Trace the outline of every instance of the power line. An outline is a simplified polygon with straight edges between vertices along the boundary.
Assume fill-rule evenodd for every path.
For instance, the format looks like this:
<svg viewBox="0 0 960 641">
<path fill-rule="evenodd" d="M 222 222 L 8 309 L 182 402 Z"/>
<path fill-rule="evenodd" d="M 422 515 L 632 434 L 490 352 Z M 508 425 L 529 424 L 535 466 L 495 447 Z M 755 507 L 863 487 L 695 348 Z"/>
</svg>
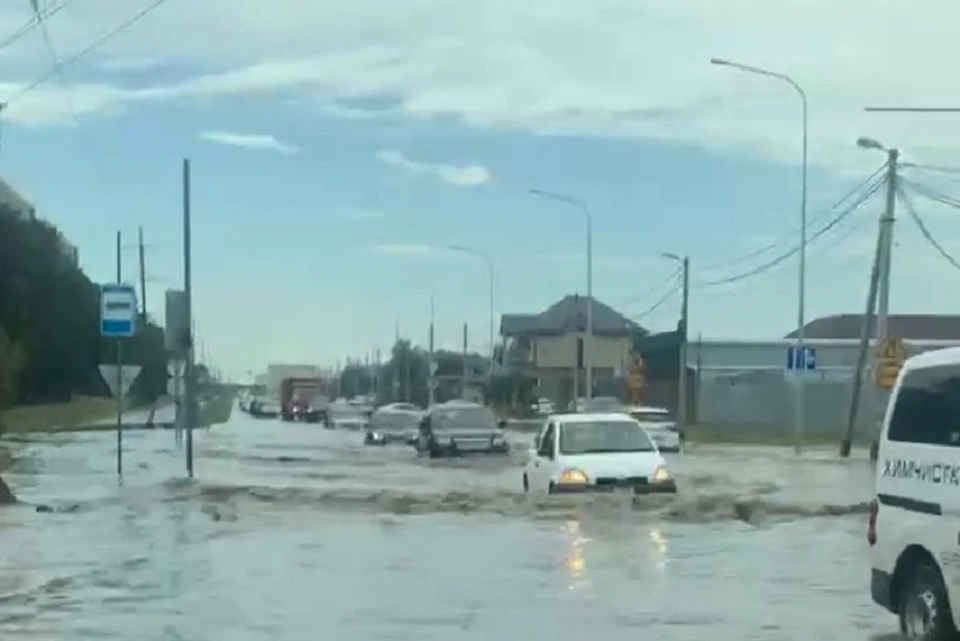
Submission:
<svg viewBox="0 0 960 641">
<path fill-rule="evenodd" d="M 902 187 L 898 186 L 897 191 L 898 195 L 905 206 L 911 218 L 918 228 L 924 237 L 938 253 L 956 269 L 960 270 L 960 263 L 936 240 L 914 208 L 911 200 L 906 192 Z"/>
<path fill-rule="evenodd" d="M 0 40 L 0 50 L 4 49 L 14 44 L 41 24 L 40 18 L 47 19 L 58 13 L 66 7 L 70 2 L 65 1 L 53 6 L 35 7 L 33 16 L 17 30 L 2 40 Z M 33 0 L 31 0 L 31 6 L 34 6 Z"/>
<path fill-rule="evenodd" d="M 918 194 L 930 200 L 958 209 L 960 209 L 960 200 L 948 195 L 942 193 L 932 188 L 917 182 L 909 180 L 902 180 L 902 183 L 909 187 Z"/>
<path fill-rule="evenodd" d="M 648 288 L 625 299 L 620 305 L 620 307 L 626 306 L 640 299 L 660 291 L 665 287 L 675 282 L 677 278 L 681 275 L 682 267 L 679 267 L 660 283 L 657 285 Z"/>
<path fill-rule="evenodd" d="M 866 187 L 886 170 L 886 164 L 879 167 L 849 191 L 845 193 L 843 197 L 807 224 L 811 228 L 826 218 L 859 192 Z M 742 256 L 712 265 L 707 265 L 705 269 L 722 269 L 746 262 L 781 247 L 786 242 L 790 242 L 790 237 L 784 237 L 767 245 Z"/>
<path fill-rule="evenodd" d="M 681 282 L 676 282 L 673 288 L 672 288 L 663 296 L 641 313 L 631 316 L 635 320 L 640 320 L 648 316 L 656 311 L 673 297 L 681 288 Z"/>
<path fill-rule="evenodd" d="M 164 4 L 168 0 L 155 0 L 125 21 L 109 31 L 92 43 L 69 57 L 61 61 L 60 65 L 53 68 L 29 84 L 17 91 L 4 102 L 8 104 L 28 93 L 62 72 L 63 68 L 71 65 L 100 47 Z"/>
<path fill-rule="evenodd" d="M 854 202 L 828 222 L 810 237 L 807 242 L 809 244 L 817 240 L 856 211 L 859 207 L 883 186 L 886 180 L 878 180 Z M 731 284 L 762 273 L 775 267 L 789 259 L 799 252 L 801 246 L 797 245 L 789 251 L 746 272 L 731 277 L 700 283 L 700 286 L 714 286 Z"/>
</svg>

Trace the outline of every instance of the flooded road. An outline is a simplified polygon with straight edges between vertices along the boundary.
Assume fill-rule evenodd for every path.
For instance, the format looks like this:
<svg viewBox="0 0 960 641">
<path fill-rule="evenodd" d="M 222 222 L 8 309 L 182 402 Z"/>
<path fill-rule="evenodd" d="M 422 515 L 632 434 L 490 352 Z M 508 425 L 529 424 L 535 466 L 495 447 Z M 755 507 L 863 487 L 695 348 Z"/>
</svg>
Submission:
<svg viewBox="0 0 960 641">
<path fill-rule="evenodd" d="M 197 433 L 197 481 L 185 481 L 183 454 L 170 431 L 130 432 L 125 437 L 125 480 L 118 488 L 112 433 L 46 435 L 33 441 L 0 441 L 3 475 L 23 501 L 78 507 L 71 513 L 37 513 L 29 505 L 0 510 L 0 638 L 6 640 L 306 641 L 310 639 L 450 641 L 479 639 L 577 641 L 585 639 L 844 640 L 891 638 L 897 622 L 870 602 L 868 549 L 865 540 L 866 503 L 871 493 L 871 469 L 865 460 L 839 462 L 831 452 L 809 453 L 797 462 L 791 452 L 762 448 L 704 448 L 672 460 L 682 490 L 677 498 L 555 497 L 537 502 L 520 493 L 521 444 L 512 458 L 429 462 L 407 447 L 363 447 L 360 433 L 253 419 L 237 413 L 231 424 Z"/>
</svg>

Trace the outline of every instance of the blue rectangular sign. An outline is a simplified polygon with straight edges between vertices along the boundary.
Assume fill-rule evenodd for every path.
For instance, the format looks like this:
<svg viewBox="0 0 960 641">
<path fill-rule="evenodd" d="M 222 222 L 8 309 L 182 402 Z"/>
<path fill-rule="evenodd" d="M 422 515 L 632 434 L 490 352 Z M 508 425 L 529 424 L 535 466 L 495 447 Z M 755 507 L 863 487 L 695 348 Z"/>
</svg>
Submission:
<svg viewBox="0 0 960 641">
<path fill-rule="evenodd" d="M 135 335 L 137 327 L 138 306 L 135 288 L 129 285 L 111 284 L 106 284 L 101 286 L 100 334 L 106 338 L 128 338 Z"/>
<path fill-rule="evenodd" d="M 800 370 L 805 370 L 809 371 L 816 370 L 816 351 L 815 347 L 805 345 L 801 351 L 795 346 L 788 347 L 787 356 L 787 369 L 791 371 Z"/>
</svg>

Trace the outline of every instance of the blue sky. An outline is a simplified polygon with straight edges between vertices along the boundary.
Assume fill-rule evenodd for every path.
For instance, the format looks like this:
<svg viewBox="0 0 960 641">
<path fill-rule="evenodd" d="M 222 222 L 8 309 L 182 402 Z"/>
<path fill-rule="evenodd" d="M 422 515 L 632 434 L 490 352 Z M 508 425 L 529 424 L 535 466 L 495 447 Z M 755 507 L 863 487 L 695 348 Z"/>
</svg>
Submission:
<svg viewBox="0 0 960 641">
<path fill-rule="evenodd" d="M 390 345 L 397 323 L 404 335 L 425 342 L 432 296 L 439 344 L 454 347 L 467 321 L 473 346 L 487 349 L 487 274 L 483 261 L 443 248 L 460 244 L 491 256 L 496 270 L 495 312 L 538 312 L 567 293 L 585 292 L 585 224 L 578 209 L 529 195 L 530 188 L 558 191 L 586 201 L 594 214 L 594 295 L 628 315 L 640 315 L 672 288 L 660 286 L 676 268 L 659 253 L 688 254 L 693 268 L 692 330 L 708 337 L 778 337 L 796 324 L 796 259 L 734 285 L 707 287 L 701 283 L 743 273 L 791 248 L 799 235 L 799 103 L 788 86 L 707 63 L 716 54 L 789 73 L 806 87 L 811 101 L 810 219 L 819 222 L 829 205 L 881 164 L 883 156 L 854 148 L 856 136 L 869 135 L 902 147 L 913 162 L 957 165 L 943 118 L 866 115 L 863 105 L 892 103 L 910 93 L 944 104 L 958 91 L 937 86 L 929 60 L 945 58 L 920 39 L 892 62 L 904 70 L 893 87 L 874 82 L 889 59 L 888 30 L 907 21 L 929 31 L 958 10 L 946 2 L 928 2 L 942 14 L 893 13 L 856 27 L 821 1 L 796 2 L 777 15 L 740 0 L 719 15 L 705 3 L 561 2 L 518 7 L 503 0 L 469 3 L 418 0 L 415 20 L 393 5 L 326 0 L 305 8 L 292 0 L 189 3 L 171 0 L 127 30 L 20 97 L 20 88 L 50 72 L 52 62 L 37 28 L 0 53 L 0 98 L 13 95 L 3 127 L 0 173 L 79 247 L 83 267 L 94 280 L 112 280 L 116 229 L 132 244 L 139 224 L 146 230 L 149 310 L 162 319 L 163 290 L 180 284 L 180 162 L 189 156 L 193 169 L 195 306 L 201 335 L 215 361 L 235 376 L 281 359 L 329 363 Z M 880 195 L 810 249 L 808 318 L 862 309 Z M 958 277 L 906 222 L 899 226 L 892 306 L 901 312 L 953 312 L 952 296 Z M 48 19 L 50 39 L 60 58 L 68 59 L 141 8 L 128 1 L 74 2 Z M 949 210 L 918 204 L 945 247 L 957 247 L 960 230 Z M 655 330 L 675 324 L 680 298 L 676 296 L 639 321 Z M 12 33 L 30 17 L 24 7 L 0 9 L 0 33 Z M 960 194 L 960 184 L 918 171 L 915 180 Z M 806 22 L 820 29 L 817 52 L 798 36 Z M 136 278 L 136 253 L 124 250 L 125 276 Z M 749 260 L 737 260 L 774 241 L 779 248 Z"/>
</svg>

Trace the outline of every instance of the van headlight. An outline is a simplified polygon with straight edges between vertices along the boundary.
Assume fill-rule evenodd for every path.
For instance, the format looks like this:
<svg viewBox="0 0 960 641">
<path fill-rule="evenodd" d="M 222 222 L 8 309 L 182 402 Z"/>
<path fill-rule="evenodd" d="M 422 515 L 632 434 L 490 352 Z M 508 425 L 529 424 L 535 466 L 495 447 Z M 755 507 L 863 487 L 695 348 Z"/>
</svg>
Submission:
<svg viewBox="0 0 960 641">
<path fill-rule="evenodd" d="M 673 479 L 668 469 L 664 466 L 659 466 L 656 470 L 653 476 L 653 483 L 663 483 L 668 482 Z"/>
<path fill-rule="evenodd" d="M 584 471 L 574 468 L 570 468 L 563 470 L 558 479 L 558 483 L 563 484 L 585 484 L 589 483 L 589 478 Z"/>
</svg>

